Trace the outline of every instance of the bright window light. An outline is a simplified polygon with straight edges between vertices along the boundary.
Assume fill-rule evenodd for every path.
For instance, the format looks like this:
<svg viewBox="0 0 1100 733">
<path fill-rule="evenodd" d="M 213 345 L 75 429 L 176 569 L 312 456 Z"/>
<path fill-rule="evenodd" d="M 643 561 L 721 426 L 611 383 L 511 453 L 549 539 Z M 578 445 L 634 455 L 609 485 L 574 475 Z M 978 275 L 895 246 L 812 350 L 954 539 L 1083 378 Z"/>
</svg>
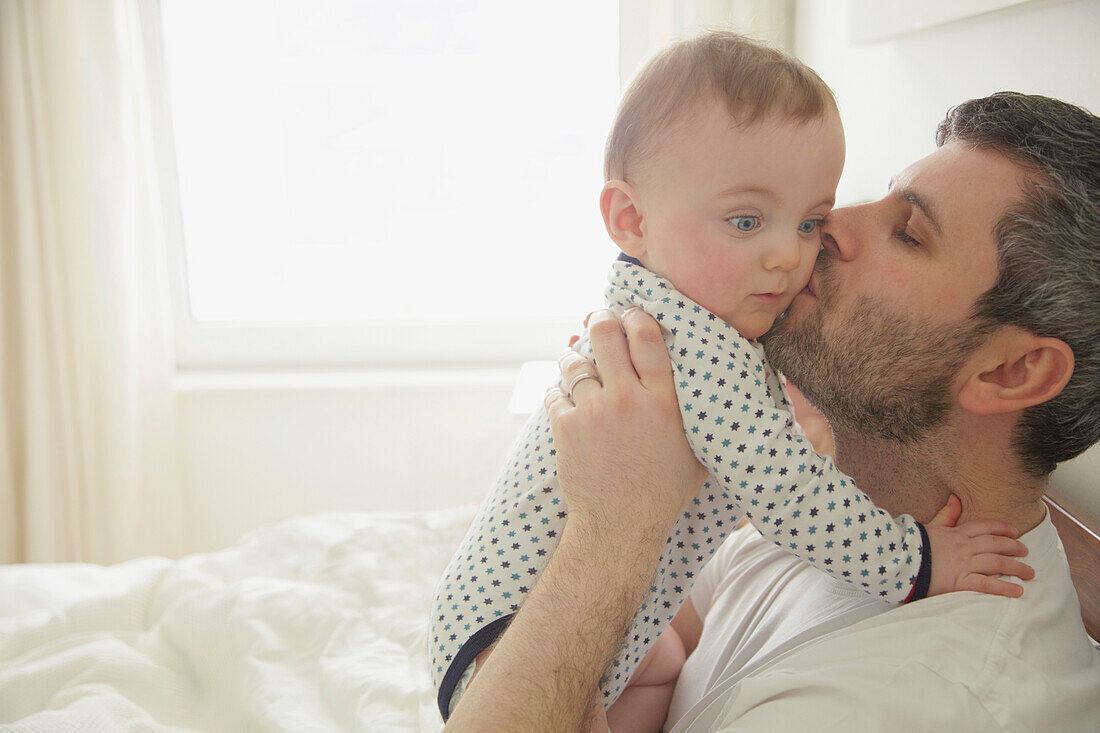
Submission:
<svg viewBox="0 0 1100 733">
<path fill-rule="evenodd" d="M 484 323 L 577 320 L 600 303 L 604 279 L 615 253 L 597 211 L 604 143 L 618 99 L 618 3 L 614 0 L 560 0 L 551 4 L 493 0 L 458 2 L 443 0 L 164 0 L 162 5 L 191 315 L 199 322 Z"/>
</svg>

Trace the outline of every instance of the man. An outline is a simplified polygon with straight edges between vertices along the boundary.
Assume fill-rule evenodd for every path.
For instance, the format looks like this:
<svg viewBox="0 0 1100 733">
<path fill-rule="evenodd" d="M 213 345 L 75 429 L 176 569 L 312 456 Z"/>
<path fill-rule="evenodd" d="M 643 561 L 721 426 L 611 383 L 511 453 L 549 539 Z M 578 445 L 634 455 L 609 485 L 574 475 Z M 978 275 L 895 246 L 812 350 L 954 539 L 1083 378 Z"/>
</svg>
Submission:
<svg viewBox="0 0 1100 733">
<path fill-rule="evenodd" d="M 823 250 L 810 285 L 766 340 L 768 355 L 831 421 L 837 462 L 881 507 L 928 521 L 953 491 L 962 500 L 961 519 L 997 519 L 1018 527 L 1037 575 L 1019 600 L 956 592 L 886 611 L 746 531 L 733 535 L 704 571 L 675 623 L 689 651 L 666 726 L 675 731 L 816 729 L 1093 730 L 1100 728 L 1100 657 L 1084 635 L 1066 565 L 1041 499 L 1049 471 L 1100 438 L 1100 118 L 1056 100 L 1005 93 L 956 107 L 937 133 L 938 151 L 900 173 L 881 202 L 834 212 L 822 230 Z M 548 393 L 561 481 L 571 512 L 556 554 L 453 714 L 448 730 L 580 730 L 597 683 L 652 575 L 667 532 L 704 477 L 683 436 L 668 363 L 655 322 L 632 310 L 619 325 L 607 311 L 594 314 L 588 324 L 601 380 L 581 380 L 572 396 Z M 567 382 L 593 366 L 576 355 L 562 360 Z"/>
</svg>

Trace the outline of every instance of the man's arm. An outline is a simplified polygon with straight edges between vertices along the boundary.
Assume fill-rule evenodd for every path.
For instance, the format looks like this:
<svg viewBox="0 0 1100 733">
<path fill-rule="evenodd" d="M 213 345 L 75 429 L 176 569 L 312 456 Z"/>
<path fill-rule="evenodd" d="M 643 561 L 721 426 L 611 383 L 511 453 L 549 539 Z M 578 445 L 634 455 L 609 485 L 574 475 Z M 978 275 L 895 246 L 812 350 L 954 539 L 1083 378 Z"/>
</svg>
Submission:
<svg viewBox="0 0 1100 733">
<path fill-rule="evenodd" d="M 597 692 L 598 681 L 618 648 L 641 599 L 647 591 L 667 537 L 682 508 L 707 477 L 685 439 L 668 356 L 656 321 L 629 312 L 623 315 L 623 331 L 610 311 L 597 311 L 589 320 L 589 332 L 601 382 L 590 378 L 577 383 L 570 398 L 553 389 L 546 398 L 557 452 L 558 476 L 570 512 L 560 542 L 534 588 L 466 690 L 445 730 L 563 731 L 580 729 Z M 561 361 L 566 384 L 572 384 L 579 374 L 592 371 L 589 361 L 571 351 Z"/>
<path fill-rule="evenodd" d="M 596 694 L 600 676 L 618 648 L 650 580 L 663 547 L 663 540 L 638 543 L 628 551 L 609 545 L 599 528 L 569 519 L 557 549 L 523 606 L 467 689 L 446 727 L 447 731 L 480 730 L 554 731 L 579 730 Z"/>
</svg>

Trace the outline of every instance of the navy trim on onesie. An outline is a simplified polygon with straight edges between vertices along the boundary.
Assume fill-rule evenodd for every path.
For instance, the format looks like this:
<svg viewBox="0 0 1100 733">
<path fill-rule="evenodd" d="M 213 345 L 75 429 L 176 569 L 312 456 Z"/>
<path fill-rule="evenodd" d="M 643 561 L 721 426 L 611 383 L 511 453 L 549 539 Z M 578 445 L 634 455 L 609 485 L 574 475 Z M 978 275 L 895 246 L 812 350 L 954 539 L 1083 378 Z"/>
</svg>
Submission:
<svg viewBox="0 0 1100 733">
<path fill-rule="evenodd" d="M 642 262 L 626 254 L 621 251 L 616 260 L 629 263 L 641 267 L 645 267 Z"/>
<path fill-rule="evenodd" d="M 927 597 L 930 587 L 932 558 L 930 544 L 926 528 L 919 522 L 915 522 L 921 536 L 922 542 L 920 567 L 912 591 L 903 603 L 920 600 Z"/>
<path fill-rule="evenodd" d="M 456 687 L 469 665 L 473 663 L 478 655 L 494 643 L 515 614 L 513 613 L 496 620 L 478 630 L 460 649 L 448 669 L 440 685 L 437 701 L 442 718 L 446 722 L 449 717 L 451 698 Z"/>
</svg>

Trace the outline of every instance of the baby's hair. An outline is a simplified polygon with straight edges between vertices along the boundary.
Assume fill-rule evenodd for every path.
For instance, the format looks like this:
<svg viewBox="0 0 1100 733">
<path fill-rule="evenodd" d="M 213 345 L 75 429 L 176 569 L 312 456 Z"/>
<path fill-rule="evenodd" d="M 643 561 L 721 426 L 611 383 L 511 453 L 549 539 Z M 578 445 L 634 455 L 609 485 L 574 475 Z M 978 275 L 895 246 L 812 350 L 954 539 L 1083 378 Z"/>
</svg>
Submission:
<svg viewBox="0 0 1100 733">
<path fill-rule="evenodd" d="M 631 180 L 640 159 L 652 154 L 657 135 L 700 101 L 712 99 L 725 103 L 733 119 L 743 127 L 770 116 L 793 121 L 817 120 L 836 107 L 832 91 L 813 70 L 789 54 L 733 32 L 712 31 L 696 37 L 674 43 L 654 56 L 635 77 L 624 94 L 606 144 L 604 167 L 605 180 Z"/>
</svg>

